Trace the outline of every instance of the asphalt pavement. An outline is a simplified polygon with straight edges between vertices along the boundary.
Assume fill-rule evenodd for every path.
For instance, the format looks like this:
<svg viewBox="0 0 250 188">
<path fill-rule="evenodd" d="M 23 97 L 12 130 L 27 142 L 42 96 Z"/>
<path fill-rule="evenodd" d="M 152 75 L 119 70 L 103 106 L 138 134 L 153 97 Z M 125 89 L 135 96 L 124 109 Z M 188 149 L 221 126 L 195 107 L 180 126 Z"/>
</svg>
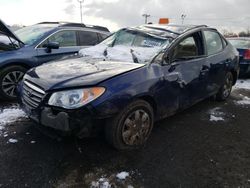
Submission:
<svg viewBox="0 0 250 188">
<path fill-rule="evenodd" d="M 145 147 L 137 151 L 121 152 L 115 150 L 106 143 L 103 136 L 79 140 L 71 137 L 58 140 L 41 132 L 34 123 L 25 118 L 21 118 L 0 124 L 1 129 L 0 134 L 0 187 L 30 187 L 34 188 L 41 187 L 90 187 L 95 188 L 122 187 L 131 188 L 143 187 L 147 188 L 188 187 L 250 187 L 250 90 L 238 89 L 233 91 L 230 98 L 225 102 L 218 102 L 208 99 L 176 115 L 156 123 L 151 136 Z M 0 109 L 14 108 L 12 104 L 1 102 Z M 118 176 L 121 172 L 124 177 Z"/>
</svg>

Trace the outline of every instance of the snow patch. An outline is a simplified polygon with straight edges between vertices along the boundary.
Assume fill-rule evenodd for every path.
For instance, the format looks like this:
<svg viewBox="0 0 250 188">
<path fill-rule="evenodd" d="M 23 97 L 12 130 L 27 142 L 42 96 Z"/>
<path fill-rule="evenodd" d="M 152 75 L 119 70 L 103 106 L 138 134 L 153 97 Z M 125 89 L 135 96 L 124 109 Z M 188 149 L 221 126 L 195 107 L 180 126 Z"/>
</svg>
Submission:
<svg viewBox="0 0 250 188">
<path fill-rule="evenodd" d="M 236 85 L 232 88 L 235 89 L 246 89 L 250 90 L 250 79 L 246 79 L 246 80 L 239 79 L 238 81 L 237 79 Z"/>
<path fill-rule="evenodd" d="M 116 177 L 121 180 L 125 180 L 129 175 L 129 173 L 127 172 L 121 172 L 117 174 Z"/>
<path fill-rule="evenodd" d="M 215 122 L 220 121 L 224 121 L 224 118 L 220 117 L 217 117 L 213 115 L 210 115 L 210 121 L 217 121 Z"/>
<path fill-rule="evenodd" d="M 14 143 L 13 144 L 18 142 L 18 140 L 16 139 L 11 138 L 7 141 L 10 143 Z"/>
<path fill-rule="evenodd" d="M 242 105 L 250 105 L 250 98 L 246 96 L 244 96 L 242 100 L 236 101 L 237 104 Z"/>
<path fill-rule="evenodd" d="M 107 181 L 109 180 L 105 178 L 101 178 L 97 181 L 92 181 L 90 188 L 111 188 L 112 187 L 111 184 Z"/>
<path fill-rule="evenodd" d="M 223 112 L 221 112 L 221 108 L 219 107 L 215 107 L 217 108 L 214 108 L 210 110 L 209 109 L 210 119 L 208 120 L 212 121 L 216 121 L 214 122 L 221 121 L 225 121 L 224 117 L 222 117 L 226 114 Z"/>
<path fill-rule="evenodd" d="M 21 119 L 22 118 L 27 118 L 27 116 L 24 111 L 19 108 L 7 108 L 0 111 L 0 125 L 2 128 L 6 125 L 17 121 Z"/>
</svg>

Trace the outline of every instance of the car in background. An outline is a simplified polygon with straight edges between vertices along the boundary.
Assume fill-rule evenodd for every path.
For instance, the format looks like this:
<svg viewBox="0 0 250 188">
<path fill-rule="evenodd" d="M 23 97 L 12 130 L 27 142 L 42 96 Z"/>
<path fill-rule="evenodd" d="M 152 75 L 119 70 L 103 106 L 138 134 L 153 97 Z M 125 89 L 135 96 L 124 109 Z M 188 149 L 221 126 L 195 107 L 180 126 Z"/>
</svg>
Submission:
<svg viewBox="0 0 250 188">
<path fill-rule="evenodd" d="M 48 22 L 44 22 L 23 28 L 13 32 L 0 20 L 0 96 L 5 99 L 16 99 L 16 85 L 22 78 L 25 72 L 32 67 L 40 65 L 46 62 L 77 54 L 80 49 L 94 45 L 100 42 L 110 34 L 107 28 L 99 26 L 88 26 L 83 24 L 75 23 Z"/>
<path fill-rule="evenodd" d="M 240 57 L 240 72 L 239 76 L 242 77 L 249 77 L 250 75 L 250 38 L 244 37 L 239 37 L 235 38 L 227 38 L 228 41 L 239 51 Z"/>
<path fill-rule="evenodd" d="M 204 26 L 164 25 L 144 25 L 139 27 L 127 28 L 122 29 L 112 35 L 96 46 L 80 50 L 82 57 L 49 63 L 33 68 L 26 73 L 18 88 L 21 106 L 30 118 L 44 127 L 49 127 L 64 133 L 71 133 L 81 138 L 89 136 L 98 131 L 104 131 L 108 142 L 118 149 L 122 150 L 138 148 L 144 144 L 149 137 L 155 121 L 168 117 L 193 105 L 198 102 L 211 96 L 216 96 L 216 100 L 226 100 L 230 95 L 231 90 L 237 79 L 239 68 L 239 58 L 237 50 L 215 29 Z"/>
</svg>

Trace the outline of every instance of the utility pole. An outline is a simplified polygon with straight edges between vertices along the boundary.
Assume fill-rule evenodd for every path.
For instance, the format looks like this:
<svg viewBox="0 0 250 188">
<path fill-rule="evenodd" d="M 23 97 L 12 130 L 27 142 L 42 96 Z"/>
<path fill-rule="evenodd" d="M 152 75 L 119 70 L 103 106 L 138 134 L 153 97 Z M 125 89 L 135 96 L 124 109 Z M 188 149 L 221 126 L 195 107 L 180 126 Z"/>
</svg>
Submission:
<svg viewBox="0 0 250 188">
<path fill-rule="evenodd" d="M 84 2 L 84 0 L 78 0 L 78 1 L 80 5 L 80 11 L 81 23 L 83 23 L 82 18 L 82 5 Z"/>
<path fill-rule="evenodd" d="M 184 19 L 185 19 L 187 15 L 183 14 L 181 16 L 182 22 L 182 26 L 184 23 Z"/>
<path fill-rule="evenodd" d="M 149 23 L 148 22 L 148 18 L 151 16 L 148 14 L 144 14 L 141 16 L 145 17 L 145 24 Z"/>
</svg>

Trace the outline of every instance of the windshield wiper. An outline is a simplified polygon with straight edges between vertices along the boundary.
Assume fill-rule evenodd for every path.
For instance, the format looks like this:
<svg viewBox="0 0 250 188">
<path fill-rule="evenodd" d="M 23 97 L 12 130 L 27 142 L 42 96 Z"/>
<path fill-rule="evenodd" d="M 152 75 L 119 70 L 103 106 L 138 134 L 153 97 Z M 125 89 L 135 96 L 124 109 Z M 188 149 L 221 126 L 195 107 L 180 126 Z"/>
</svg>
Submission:
<svg viewBox="0 0 250 188">
<path fill-rule="evenodd" d="M 134 53 L 134 50 L 132 49 L 130 49 L 130 54 L 131 52 L 132 58 L 134 63 L 139 63 L 139 61 L 137 57 Z"/>
</svg>

